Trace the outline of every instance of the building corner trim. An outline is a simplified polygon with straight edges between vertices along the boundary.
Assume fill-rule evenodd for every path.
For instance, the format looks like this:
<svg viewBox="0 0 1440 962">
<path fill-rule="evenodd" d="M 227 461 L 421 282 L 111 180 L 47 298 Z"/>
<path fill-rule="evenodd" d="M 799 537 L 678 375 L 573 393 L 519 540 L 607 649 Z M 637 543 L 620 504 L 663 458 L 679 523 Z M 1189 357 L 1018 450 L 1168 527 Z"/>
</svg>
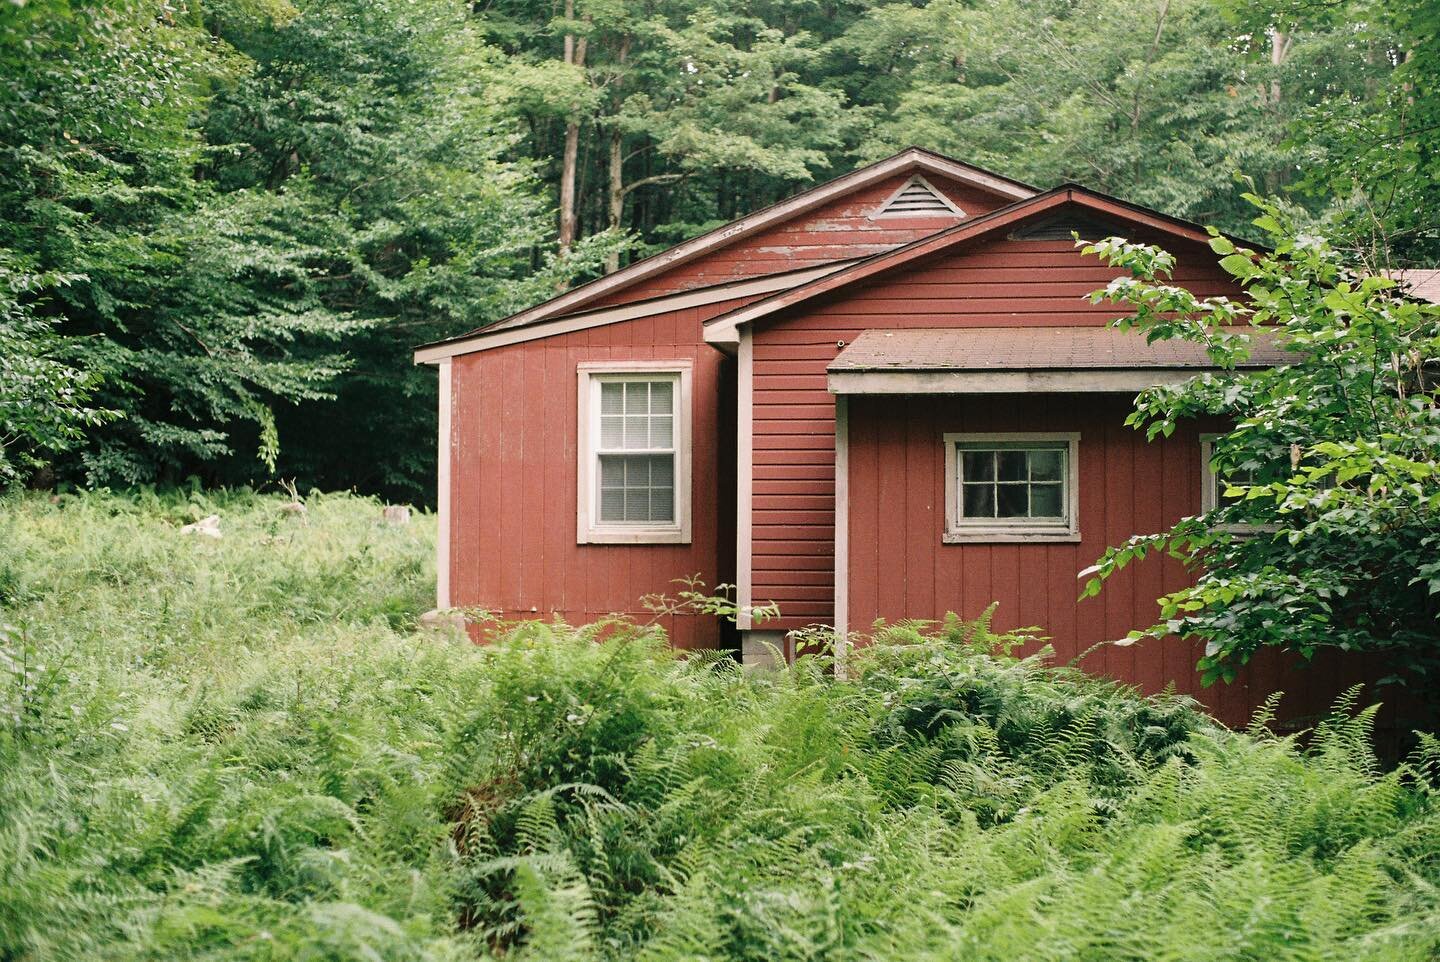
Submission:
<svg viewBox="0 0 1440 962">
<path fill-rule="evenodd" d="M 444 358 L 438 362 L 438 376 L 437 497 L 438 525 L 436 543 L 436 605 L 441 611 L 451 607 L 450 563 L 451 559 L 451 477 L 454 448 L 452 430 L 453 375 L 451 358 Z"/>
</svg>

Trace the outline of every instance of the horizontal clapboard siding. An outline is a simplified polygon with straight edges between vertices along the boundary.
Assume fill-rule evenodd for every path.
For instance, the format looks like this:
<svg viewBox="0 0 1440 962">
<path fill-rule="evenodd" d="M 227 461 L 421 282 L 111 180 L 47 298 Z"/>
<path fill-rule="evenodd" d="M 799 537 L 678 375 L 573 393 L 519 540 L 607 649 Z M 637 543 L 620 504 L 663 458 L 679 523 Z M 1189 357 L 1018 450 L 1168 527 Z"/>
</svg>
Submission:
<svg viewBox="0 0 1440 962">
<path fill-rule="evenodd" d="M 735 280 L 812 266 L 818 263 L 879 254 L 956 224 L 954 214 L 872 218 L 887 198 L 909 179 L 907 175 L 897 175 L 775 227 L 739 241 L 602 299 L 598 305 L 612 305 Z M 929 177 L 932 184 L 972 217 L 998 209 L 1009 201 L 971 187 L 936 176 Z"/>
<path fill-rule="evenodd" d="M 1087 304 L 1085 294 L 1104 286 L 1119 273 L 1079 253 L 1069 241 L 1019 241 L 999 238 L 980 242 L 892 276 L 835 295 L 759 323 L 754 333 L 754 392 L 752 438 L 754 455 L 752 598 L 779 603 L 782 615 L 779 627 L 789 629 L 834 620 L 833 597 L 811 591 L 816 582 L 791 575 L 800 569 L 784 564 L 760 565 L 760 558 L 834 558 L 834 511 L 817 510 L 813 491 L 834 492 L 834 397 L 827 391 L 825 368 L 841 349 L 868 328 L 1102 325 L 1120 314 L 1113 306 Z M 1203 294 L 1237 293 L 1202 247 L 1175 250 L 1182 257 L 1174 278 Z M 872 531 L 863 537 L 884 540 L 892 552 L 906 551 L 904 535 Z M 913 466 L 896 460 L 886 468 L 892 484 L 904 484 Z M 996 590 L 995 584 L 973 581 L 979 597 Z M 1072 631 L 1074 620 L 1059 622 L 1058 631 Z M 851 627 L 865 627 L 858 608 Z M 783 488 L 762 485 L 784 480 Z"/>
</svg>

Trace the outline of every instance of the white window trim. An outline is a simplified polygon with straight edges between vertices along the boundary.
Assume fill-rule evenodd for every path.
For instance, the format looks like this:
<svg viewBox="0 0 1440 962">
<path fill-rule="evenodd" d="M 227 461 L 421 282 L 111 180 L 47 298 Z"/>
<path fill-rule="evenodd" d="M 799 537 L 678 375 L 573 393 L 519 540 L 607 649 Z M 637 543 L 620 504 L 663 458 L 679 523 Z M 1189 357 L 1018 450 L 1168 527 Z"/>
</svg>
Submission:
<svg viewBox="0 0 1440 962">
<path fill-rule="evenodd" d="M 577 365 L 577 544 L 689 544 L 691 540 L 691 426 L 692 410 L 691 385 L 693 366 L 692 361 L 659 359 L 583 362 Z M 603 524 L 598 521 L 594 444 L 599 435 L 598 384 L 606 380 L 630 380 L 644 377 L 671 378 L 676 381 L 674 435 L 676 456 L 674 501 L 675 521 L 669 524 Z"/>
<path fill-rule="evenodd" d="M 1224 435 L 1209 433 L 1200 435 L 1201 465 L 1201 511 L 1206 514 L 1219 508 L 1219 478 L 1212 468 L 1214 442 Z M 1279 530 L 1277 526 L 1240 523 L 1218 525 L 1217 530 L 1238 535 L 1250 535 L 1271 532 Z"/>
<path fill-rule="evenodd" d="M 870 216 L 870 220 L 889 219 L 914 219 L 930 217 L 951 217 L 964 219 L 968 214 L 922 175 L 916 174 L 908 179 L 885 199 Z M 948 213 L 917 213 L 910 211 L 889 211 L 889 207 L 904 191 L 917 183 L 928 190 L 948 208 Z"/>
<path fill-rule="evenodd" d="M 944 543 L 980 543 L 1079 542 L 1079 433 L 1063 432 L 1023 432 L 1019 433 L 947 433 L 942 436 L 944 445 L 946 525 L 942 537 Z M 1066 490 L 1067 515 L 1064 523 L 1037 522 L 1031 519 L 995 519 L 973 520 L 960 518 L 957 443 L 1051 443 L 1067 445 Z"/>
<path fill-rule="evenodd" d="M 1200 439 L 1201 461 L 1201 509 L 1204 514 L 1217 509 L 1219 500 L 1218 477 L 1211 465 L 1214 443 L 1222 435 L 1216 434 L 1201 434 Z"/>
</svg>

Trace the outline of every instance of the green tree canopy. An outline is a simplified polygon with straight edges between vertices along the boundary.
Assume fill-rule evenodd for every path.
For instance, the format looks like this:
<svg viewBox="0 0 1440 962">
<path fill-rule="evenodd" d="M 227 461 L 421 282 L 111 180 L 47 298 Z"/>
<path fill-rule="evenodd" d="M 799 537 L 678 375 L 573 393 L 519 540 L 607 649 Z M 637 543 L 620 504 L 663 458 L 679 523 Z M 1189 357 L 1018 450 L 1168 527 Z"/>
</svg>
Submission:
<svg viewBox="0 0 1440 962">
<path fill-rule="evenodd" d="M 1171 433 L 1180 420 L 1201 415 L 1222 416 L 1234 428 L 1215 442 L 1212 467 L 1221 480 L 1221 501 L 1210 511 L 1181 521 L 1167 532 L 1139 536 L 1105 553 L 1084 590 L 1091 595 L 1128 563 L 1166 551 L 1196 571 L 1196 583 L 1161 600 L 1160 621 L 1138 635 L 1197 637 L 1207 644 L 1200 666 L 1207 681 L 1228 680 L 1260 649 L 1273 645 L 1311 658 L 1320 649 L 1384 653 L 1404 680 L 1429 682 L 1440 665 L 1440 382 L 1440 306 L 1405 298 L 1387 277 L 1357 272 L 1323 240 L 1298 232 L 1277 206 L 1252 197 L 1265 211 L 1255 223 L 1273 238 L 1274 251 L 1243 249 L 1218 234 L 1211 241 L 1222 266 L 1243 284 L 1248 299 L 1200 298 L 1166 281 L 1174 259 L 1159 249 L 1112 239 L 1086 248 L 1131 273 L 1095 296 L 1136 308 L 1118 327 L 1142 329 L 1150 339 L 1183 339 L 1203 344 L 1212 360 L 1228 371 L 1142 392 L 1128 422 L 1153 436 Z M 1236 371 L 1261 336 L 1274 337 L 1293 359 L 1272 369 Z"/>
</svg>

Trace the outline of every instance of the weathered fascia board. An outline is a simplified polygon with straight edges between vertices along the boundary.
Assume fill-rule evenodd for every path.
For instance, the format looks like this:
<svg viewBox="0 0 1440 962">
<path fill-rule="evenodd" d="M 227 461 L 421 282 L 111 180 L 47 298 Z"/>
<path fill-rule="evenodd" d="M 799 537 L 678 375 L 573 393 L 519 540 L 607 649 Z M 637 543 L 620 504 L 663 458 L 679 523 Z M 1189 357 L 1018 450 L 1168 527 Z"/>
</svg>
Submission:
<svg viewBox="0 0 1440 962">
<path fill-rule="evenodd" d="M 848 193 L 906 171 L 924 172 L 979 187 L 1015 202 L 1037 194 L 1035 189 L 921 148 L 909 147 L 887 158 L 846 174 L 630 265 L 614 273 L 577 287 L 499 322 L 501 329 L 507 330 L 575 310 L 641 280 L 647 279 L 825 204 Z"/>
<path fill-rule="evenodd" d="M 840 395 L 1002 394 L 1138 392 L 1155 385 L 1181 382 L 1199 374 L 1205 373 L 1205 369 L 1148 369 L 1045 371 L 876 371 L 832 372 L 826 377 L 829 393 Z"/>
<path fill-rule="evenodd" d="M 590 311 L 520 328 L 483 332 L 466 339 L 442 343 L 414 351 L 415 364 L 437 363 L 446 358 L 641 318 L 756 294 L 771 293 L 815 280 L 855 262 L 852 258 L 798 271 L 790 271 L 707 287 L 633 303 Z"/>
</svg>

